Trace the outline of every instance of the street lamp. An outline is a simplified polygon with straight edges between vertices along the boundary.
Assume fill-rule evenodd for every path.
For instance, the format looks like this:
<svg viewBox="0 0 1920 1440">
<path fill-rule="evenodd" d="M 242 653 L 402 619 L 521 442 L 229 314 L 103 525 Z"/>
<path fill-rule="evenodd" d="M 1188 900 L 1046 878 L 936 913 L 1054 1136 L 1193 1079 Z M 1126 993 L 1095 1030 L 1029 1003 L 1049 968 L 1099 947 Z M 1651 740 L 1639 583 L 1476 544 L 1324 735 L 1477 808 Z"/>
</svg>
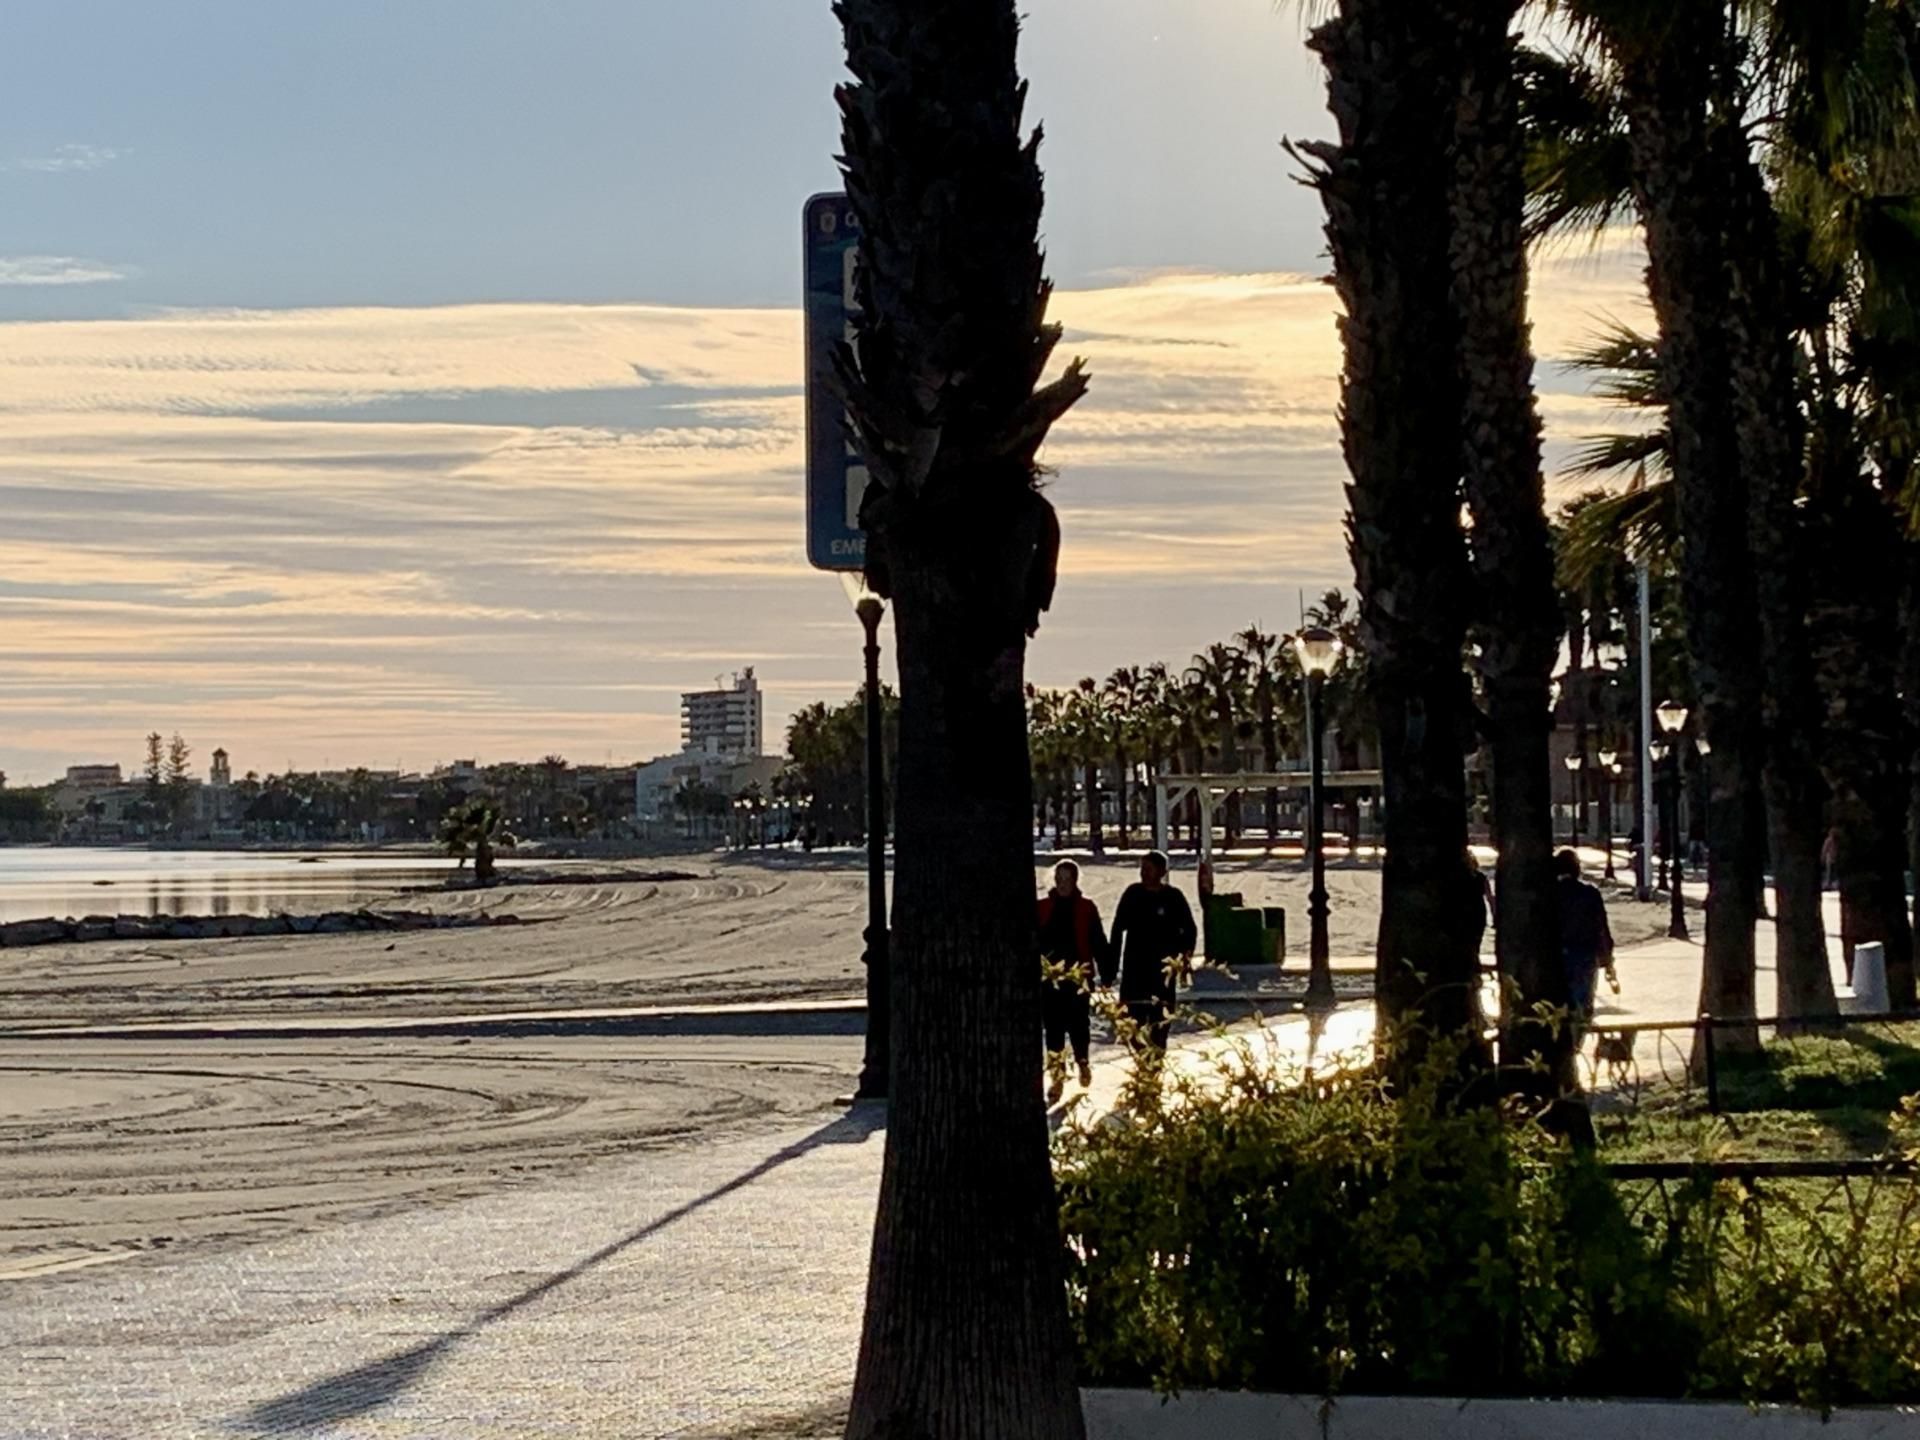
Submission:
<svg viewBox="0 0 1920 1440">
<path fill-rule="evenodd" d="M 1684 912 L 1683 872 L 1678 830 L 1683 769 L 1680 736 L 1688 717 L 1688 708 L 1670 700 L 1657 707 L 1655 713 L 1661 730 L 1672 739 L 1663 748 L 1672 755 L 1672 771 L 1669 782 L 1668 821 L 1668 864 L 1671 902 L 1669 937 L 1678 940 L 1690 939 Z"/>
<path fill-rule="evenodd" d="M 890 1057 L 890 954 L 885 868 L 885 787 L 878 629 L 885 612 L 884 600 L 865 584 L 864 578 L 842 571 L 841 580 L 864 631 L 867 823 L 868 913 L 863 961 L 866 968 L 866 1033 L 862 1067 L 854 1099 L 884 1099 L 889 1093 Z"/>
<path fill-rule="evenodd" d="M 1578 752 L 1572 752 L 1563 759 L 1569 775 L 1571 845 L 1577 850 L 1580 836 L 1581 806 L 1578 786 L 1581 772 L 1584 765 L 1584 755 Z"/>
<path fill-rule="evenodd" d="M 1343 647 L 1338 636 L 1322 626 L 1304 629 L 1293 638 L 1296 656 L 1305 677 L 1310 779 L 1307 843 L 1312 865 L 1312 882 L 1309 897 L 1309 951 L 1310 971 L 1306 1002 L 1309 1008 L 1329 1008 L 1336 1002 L 1331 975 L 1322 814 L 1323 768 L 1321 687 L 1341 658 Z"/>
<path fill-rule="evenodd" d="M 1597 753 L 1602 779 L 1603 796 L 1601 810 L 1604 850 L 1603 878 L 1610 880 L 1616 878 L 1614 863 L 1612 826 L 1613 822 L 1612 808 L 1615 791 L 1615 782 L 1620 770 L 1616 751 L 1604 749 Z"/>
</svg>

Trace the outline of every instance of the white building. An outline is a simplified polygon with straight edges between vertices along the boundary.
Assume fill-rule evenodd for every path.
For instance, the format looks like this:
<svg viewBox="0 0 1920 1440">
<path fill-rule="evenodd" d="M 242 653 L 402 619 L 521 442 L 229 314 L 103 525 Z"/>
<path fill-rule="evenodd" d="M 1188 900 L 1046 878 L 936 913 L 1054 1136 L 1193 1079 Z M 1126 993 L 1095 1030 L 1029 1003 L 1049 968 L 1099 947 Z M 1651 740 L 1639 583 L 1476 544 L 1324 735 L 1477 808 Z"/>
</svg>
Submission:
<svg viewBox="0 0 1920 1440">
<path fill-rule="evenodd" d="M 681 694 L 683 750 L 689 754 L 707 754 L 737 760 L 756 758 L 763 754 L 763 701 L 752 667 L 735 676 L 732 687 Z"/>
</svg>

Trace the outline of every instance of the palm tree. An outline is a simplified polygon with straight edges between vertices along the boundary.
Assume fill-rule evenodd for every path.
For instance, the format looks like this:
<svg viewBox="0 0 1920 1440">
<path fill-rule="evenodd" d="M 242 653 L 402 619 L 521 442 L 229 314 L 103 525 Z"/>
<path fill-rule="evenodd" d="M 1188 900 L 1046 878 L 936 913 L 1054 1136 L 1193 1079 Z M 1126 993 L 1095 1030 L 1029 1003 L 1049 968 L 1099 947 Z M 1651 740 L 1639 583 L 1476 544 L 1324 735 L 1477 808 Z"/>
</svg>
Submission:
<svg viewBox="0 0 1920 1440">
<path fill-rule="evenodd" d="M 1463 899 L 1466 871 L 1465 718 L 1469 703 L 1462 671 L 1469 570 L 1460 521 L 1460 449 L 1438 437 L 1458 436 L 1461 411 L 1450 298 L 1450 136 L 1457 90 L 1450 26 L 1434 8 L 1369 0 L 1341 0 L 1336 17 L 1314 30 L 1310 43 L 1325 63 L 1339 143 L 1296 146 L 1325 207 L 1335 287 L 1343 304 L 1342 438 L 1349 474 L 1349 542 L 1358 588 L 1370 690 L 1378 718 L 1387 811 L 1376 993 L 1389 1023 L 1418 1016 L 1448 1036 L 1468 1031 L 1477 987 L 1477 933 Z"/>
<path fill-rule="evenodd" d="M 1887 754 L 1892 677 L 1858 659 L 1880 652 L 1894 623 L 1888 591 L 1859 592 L 1866 551 L 1853 548 L 1853 498 L 1879 493 L 1868 514 L 1890 494 L 1858 459 L 1835 462 L 1852 422 L 1844 375 L 1844 293 L 1860 291 L 1839 275 L 1879 268 L 1858 258 L 1865 235 L 1848 218 L 1872 213 L 1875 176 L 1903 203 L 1914 187 L 1914 17 L 1910 6 L 1860 2 L 1830 6 L 1751 5 L 1721 20 L 1713 69 L 1696 73 L 1695 131 L 1685 156 L 1717 191 L 1718 228 L 1685 235 L 1726 278 L 1724 343 L 1739 480 L 1749 486 L 1746 531 L 1765 666 L 1765 790 L 1776 861 L 1782 1012 L 1819 1015 L 1834 1009 L 1817 902 L 1821 793 L 1829 789 L 1856 894 L 1898 886 L 1869 876 L 1904 869 L 1886 817 L 1841 796 L 1885 791 L 1886 758 L 1862 771 L 1867 753 Z M 1617 335 L 1611 362 L 1633 370 L 1621 399 L 1665 403 L 1668 386 L 1646 384 L 1653 345 Z M 1593 446 L 1586 458 L 1593 469 L 1665 458 L 1670 436 L 1661 430 Z M 1592 520 L 1633 519 L 1650 532 L 1666 529 L 1661 487 L 1649 484 L 1640 496 L 1621 495 L 1617 515 L 1593 514 Z M 1617 5 L 1587 4 L 1616 54 L 1647 29 Z M 1588 155 L 1616 154 L 1635 123 L 1591 124 L 1609 106 L 1603 98 L 1588 105 Z M 1635 167 L 1590 162 L 1558 172 L 1617 180 Z M 1898 930 L 1882 917 L 1872 927 L 1887 934 L 1896 975 L 1905 970 Z M 1575 91 L 1604 98 L 1604 77 L 1592 73 Z M 1756 130 L 1764 144 L 1764 169 L 1749 142 Z M 1911 316 L 1910 293 L 1889 311 Z M 1861 903 L 1884 915 L 1885 899 Z M 1866 540 L 1892 535 L 1884 522 Z"/>
<path fill-rule="evenodd" d="M 1050 294 L 1037 237 L 1043 195 L 1035 137 L 1024 139 L 1014 0 L 837 0 L 853 82 L 839 89 L 846 188 L 861 231 L 856 355 L 843 346 L 835 366 L 871 480 L 862 509 L 869 583 L 892 603 L 901 697 L 892 959 L 893 1081 L 862 1343 L 851 1405 L 849 1440 L 928 1440 L 991 1434 L 1013 1440 L 1076 1440 L 1083 1435 L 1034 1035 L 1041 1020 L 1026 817 L 1031 794 L 1023 676 L 1025 648 L 1052 596 L 1060 529 L 1037 485 L 1036 453 L 1052 425 L 1087 389 L 1080 365 L 1042 387 L 1061 330 L 1045 320 Z"/>
<path fill-rule="evenodd" d="M 458 858 L 463 868 L 470 855 L 474 865 L 474 883 L 484 888 L 495 881 L 495 850 L 514 847 L 516 840 L 503 824 L 502 812 L 491 798 L 481 795 L 452 811 L 443 819 L 440 839 L 450 854 Z"/>
<path fill-rule="evenodd" d="M 1089 847 L 1096 855 L 1104 852 L 1103 811 L 1100 796 L 1101 767 L 1111 747 L 1110 720 L 1103 691 L 1096 680 L 1086 676 L 1079 681 L 1069 699 L 1069 711 L 1077 763 L 1081 772 L 1088 815 Z"/>
<path fill-rule="evenodd" d="M 1185 677 L 1189 686 L 1202 698 L 1217 728 L 1219 768 L 1227 774 L 1240 770 L 1238 715 L 1243 707 L 1246 676 L 1245 657 L 1228 645 L 1215 643 L 1195 655 Z M 1239 832 L 1238 792 L 1228 796 L 1226 820 L 1226 841 L 1231 846 Z"/>
<path fill-rule="evenodd" d="M 1472 636 L 1493 763 L 1492 822 L 1501 918 L 1495 932 L 1499 970 L 1517 984 L 1522 1001 L 1561 1004 L 1566 999 L 1552 866 L 1549 688 L 1558 646 L 1552 554 L 1545 511 L 1540 425 L 1532 388 L 1533 357 L 1526 316 L 1525 151 L 1520 124 L 1516 41 L 1512 31 L 1520 0 L 1451 0 L 1440 7 L 1459 48 L 1460 89 L 1454 106 L 1450 203 L 1451 301 L 1456 320 L 1464 495 L 1471 513 L 1470 552 L 1477 590 Z M 1513 1026 L 1514 1053 L 1550 1055 L 1563 1068 L 1570 1052 L 1559 1031 Z"/>
<path fill-rule="evenodd" d="M 1131 849 L 1134 747 L 1142 731 L 1142 711 L 1145 692 L 1145 677 L 1138 666 L 1119 667 L 1109 675 L 1103 687 L 1104 705 L 1108 720 L 1109 739 L 1116 778 L 1117 815 L 1121 850 Z"/>
<path fill-rule="evenodd" d="M 1279 767 L 1278 687 L 1276 672 L 1278 638 L 1261 631 L 1257 622 L 1233 637 L 1245 671 L 1252 679 L 1252 698 L 1263 754 L 1262 767 L 1270 773 Z M 1265 792 L 1265 825 L 1269 846 L 1278 839 L 1279 791 L 1270 785 Z"/>
</svg>

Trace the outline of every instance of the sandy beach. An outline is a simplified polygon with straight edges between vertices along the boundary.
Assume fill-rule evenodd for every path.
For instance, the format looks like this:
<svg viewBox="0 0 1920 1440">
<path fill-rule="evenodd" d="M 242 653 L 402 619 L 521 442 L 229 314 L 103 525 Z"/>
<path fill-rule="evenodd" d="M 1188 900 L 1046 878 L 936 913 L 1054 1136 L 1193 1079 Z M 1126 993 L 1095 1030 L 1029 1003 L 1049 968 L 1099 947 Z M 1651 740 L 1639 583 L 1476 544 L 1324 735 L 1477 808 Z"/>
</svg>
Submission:
<svg viewBox="0 0 1920 1440">
<path fill-rule="evenodd" d="M 484 907 L 520 916 L 522 925 L 480 929 L 167 942 L 107 942 L 0 950 L 0 1279 L 203 1244 L 271 1240 L 356 1215 L 444 1201 L 656 1147 L 825 1110 L 859 1067 L 858 1017 L 801 1030 L 743 1020 L 716 1033 L 437 1037 L 358 1033 L 316 1038 L 103 1039 L 24 1033 L 75 1027 L 406 1019 L 565 1009 L 853 999 L 861 994 L 865 878 L 859 855 L 756 854 L 672 861 L 688 880 L 602 878 L 404 897 L 412 907 Z M 1289 908 L 1290 965 L 1303 965 L 1306 871 L 1296 860 L 1226 859 L 1217 866 L 1219 888 Z M 1379 871 L 1360 863 L 1330 868 L 1332 949 L 1342 965 L 1364 966 L 1377 916 Z M 1138 861 L 1082 859 L 1085 887 L 1108 915 Z M 1615 926 L 1622 944 L 1661 928 L 1663 911 L 1615 901 Z M 1175 881 L 1192 893 L 1192 859 L 1179 856 Z M 652 860 L 629 868 L 635 876 L 666 868 Z M 1037 887 L 1054 862 L 1036 857 Z"/>
</svg>

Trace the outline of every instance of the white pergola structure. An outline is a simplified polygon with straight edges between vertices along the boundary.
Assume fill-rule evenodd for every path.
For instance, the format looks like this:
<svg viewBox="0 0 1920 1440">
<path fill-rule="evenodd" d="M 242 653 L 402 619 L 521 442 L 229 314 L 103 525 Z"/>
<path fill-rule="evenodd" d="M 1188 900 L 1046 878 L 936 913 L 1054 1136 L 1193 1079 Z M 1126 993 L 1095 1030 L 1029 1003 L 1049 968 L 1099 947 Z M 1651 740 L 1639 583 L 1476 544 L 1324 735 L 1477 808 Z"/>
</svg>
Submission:
<svg viewBox="0 0 1920 1440">
<path fill-rule="evenodd" d="M 1267 790 L 1305 790 L 1311 786 L 1311 772 L 1304 770 L 1277 772 L 1206 773 L 1162 776 L 1155 780 L 1154 847 L 1164 852 L 1169 849 L 1171 809 L 1192 795 L 1200 798 L 1204 816 L 1200 834 L 1200 857 L 1203 861 L 1212 859 L 1214 822 L 1220 805 L 1233 792 L 1263 792 Z M 1325 772 L 1322 777 L 1323 789 L 1379 789 L 1382 776 L 1378 769 Z"/>
</svg>

